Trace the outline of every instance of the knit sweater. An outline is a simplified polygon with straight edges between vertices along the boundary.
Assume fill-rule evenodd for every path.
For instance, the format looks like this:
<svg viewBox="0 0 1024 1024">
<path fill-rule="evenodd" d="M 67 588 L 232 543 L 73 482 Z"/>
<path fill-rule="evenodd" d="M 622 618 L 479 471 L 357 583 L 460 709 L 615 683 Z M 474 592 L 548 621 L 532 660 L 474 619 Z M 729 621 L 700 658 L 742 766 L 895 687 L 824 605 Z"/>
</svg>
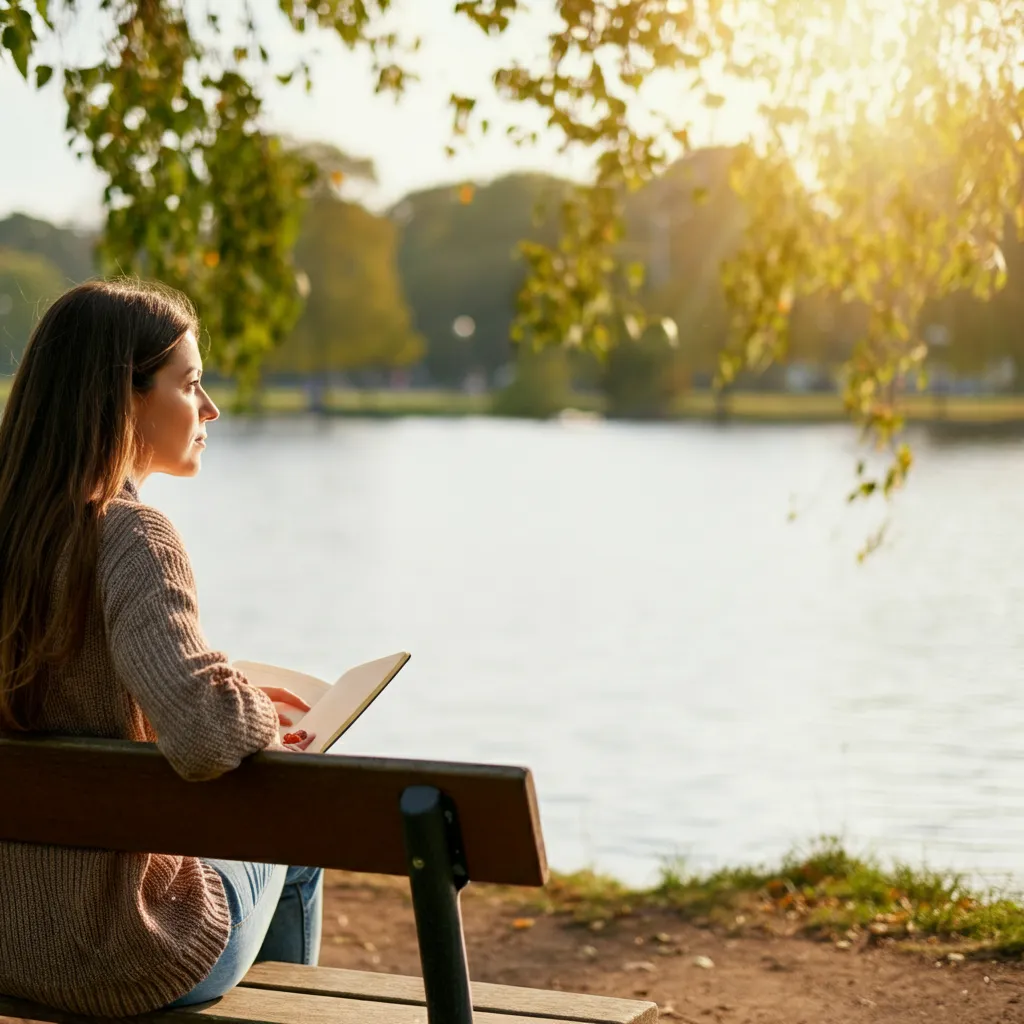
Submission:
<svg viewBox="0 0 1024 1024">
<path fill-rule="evenodd" d="M 181 539 L 165 515 L 141 503 L 129 484 L 103 517 L 98 558 L 97 597 L 89 613 L 83 648 L 49 680 L 43 711 L 42 732 L 155 742 L 177 772 L 188 780 L 208 780 L 237 766 L 244 757 L 277 742 L 278 718 L 273 702 L 208 645 L 200 628 L 193 574 Z M 126 1016 L 157 1009 L 185 994 L 207 975 L 226 946 L 231 926 L 224 888 L 215 869 L 194 858 L 156 854 L 145 855 L 5 842 L 0 843 L 0 992 L 86 1015 Z"/>
</svg>

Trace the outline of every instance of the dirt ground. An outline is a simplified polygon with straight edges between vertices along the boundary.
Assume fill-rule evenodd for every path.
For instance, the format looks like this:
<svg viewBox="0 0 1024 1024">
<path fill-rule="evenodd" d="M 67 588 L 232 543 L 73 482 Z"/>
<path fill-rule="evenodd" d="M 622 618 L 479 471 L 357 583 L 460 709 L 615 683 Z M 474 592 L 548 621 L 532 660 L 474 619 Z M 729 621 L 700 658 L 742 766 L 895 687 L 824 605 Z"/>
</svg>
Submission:
<svg viewBox="0 0 1024 1024">
<path fill-rule="evenodd" d="M 1024 964 L 950 959 L 882 947 L 839 949 L 831 943 L 754 932 L 732 937 L 685 923 L 669 911 L 637 910 L 596 930 L 558 914 L 525 917 L 523 908 L 501 894 L 470 886 L 462 899 L 470 971 L 474 980 L 648 999 L 658 1003 L 664 1020 L 681 1024 L 902 1024 L 926 1020 L 938 1024 L 992 1024 L 1024 1021 Z M 327 885 L 322 965 L 407 974 L 420 974 L 408 886 L 392 880 L 332 875 Z"/>
<path fill-rule="evenodd" d="M 463 912 L 471 974 L 474 980 L 653 1000 L 659 1005 L 663 1020 L 676 1024 L 891 1024 L 927 1021 L 937 1024 L 1024 1024 L 1024 963 L 948 958 L 943 951 L 912 952 L 889 946 L 841 949 L 832 943 L 753 930 L 732 935 L 684 922 L 673 912 L 641 908 L 596 928 L 575 922 L 568 914 L 542 913 L 535 915 L 507 893 L 470 885 L 463 898 Z M 395 879 L 329 874 L 327 883 L 321 965 L 414 975 L 420 972 L 408 883 Z M 0 1017 L 0 1024 L 25 1024 Z"/>
</svg>

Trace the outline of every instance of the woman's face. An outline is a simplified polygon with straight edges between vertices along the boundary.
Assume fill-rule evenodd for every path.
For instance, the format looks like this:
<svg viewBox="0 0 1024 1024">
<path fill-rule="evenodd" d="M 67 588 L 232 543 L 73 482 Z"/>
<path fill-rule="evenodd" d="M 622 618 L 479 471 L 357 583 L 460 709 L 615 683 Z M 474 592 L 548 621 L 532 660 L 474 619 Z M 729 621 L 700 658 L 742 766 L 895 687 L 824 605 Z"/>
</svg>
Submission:
<svg viewBox="0 0 1024 1024">
<path fill-rule="evenodd" d="M 195 335 L 189 330 L 181 339 L 167 363 L 155 375 L 153 385 L 145 394 L 134 396 L 133 401 L 136 428 L 141 441 L 140 463 L 136 468 L 138 483 L 151 473 L 164 473 L 175 476 L 193 476 L 199 472 L 206 435 L 205 424 L 219 417 L 219 411 L 201 386 L 202 364 Z"/>
</svg>

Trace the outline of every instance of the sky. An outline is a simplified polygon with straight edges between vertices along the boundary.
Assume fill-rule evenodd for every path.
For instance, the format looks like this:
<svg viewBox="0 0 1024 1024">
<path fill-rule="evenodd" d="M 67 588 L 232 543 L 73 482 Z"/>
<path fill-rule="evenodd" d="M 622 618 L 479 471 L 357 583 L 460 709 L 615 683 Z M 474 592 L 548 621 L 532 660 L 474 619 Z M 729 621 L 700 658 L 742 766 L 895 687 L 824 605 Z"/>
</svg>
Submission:
<svg viewBox="0 0 1024 1024">
<path fill-rule="evenodd" d="M 391 23 L 405 38 L 420 37 L 422 47 L 405 62 L 420 76 L 401 100 L 375 95 L 369 56 L 347 50 L 327 32 L 298 38 L 279 15 L 272 0 L 253 0 L 262 39 L 284 70 L 299 52 L 313 48 L 314 89 L 310 95 L 299 81 L 285 88 L 274 82 L 265 90 L 266 127 L 299 139 L 331 142 L 353 155 L 373 159 L 379 185 L 360 196 L 371 208 L 382 209 L 413 190 L 444 183 L 487 180 L 514 170 L 538 170 L 579 178 L 587 175 L 589 164 L 585 154 L 559 155 L 556 137 L 545 135 L 537 145 L 517 149 L 499 129 L 462 147 L 454 159 L 444 153 L 450 134 L 449 96 L 452 92 L 479 97 L 481 113 L 502 126 L 523 112 L 494 98 L 490 80 L 495 68 L 513 60 L 541 60 L 553 19 L 549 0 L 540 0 L 501 37 L 487 37 L 466 19 L 452 14 L 453 0 L 396 0 Z M 65 108 L 57 74 L 41 92 L 24 82 L 10 62 L 0 64 L 0 216 L 19 211 L 60 223 L 94 224 L 100 222 L 103 179 L 87 160 L 79 160 L 69 151 L 64 130 Z M 56 64 L 95 60 L 103 33 L 102 15 L 85 0 L 80 0 L 76 22 L 63 25 L 58 45 L 51 44 L 43 58 Z M 695 141 L 731 141 L 743 119 L 743 110 L 710 116 L 694 110 Z M 658 106 L 681 110 L 692 108 L 685 82 L 658 82 Z M 225 22 L 237 0 L 216 0 Z M 195 0 L 186 2 L 196 12 L 206 9 Z"/>
</svg>

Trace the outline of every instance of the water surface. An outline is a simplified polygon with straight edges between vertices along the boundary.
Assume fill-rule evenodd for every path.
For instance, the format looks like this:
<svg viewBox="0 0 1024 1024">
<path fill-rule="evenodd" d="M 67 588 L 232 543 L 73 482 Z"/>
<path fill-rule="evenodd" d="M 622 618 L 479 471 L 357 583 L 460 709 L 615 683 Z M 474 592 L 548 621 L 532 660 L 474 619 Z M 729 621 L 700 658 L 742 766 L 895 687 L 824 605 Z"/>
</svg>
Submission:
<svg viewBox="0 0 1024 1024">
<path fill-rule="evenodd" d="M 589 864 L 639 883 L 651 880 L 664 859 L 683 856 L 698 868 L 769 859 L 817 833 L 842 833 L 853 847 L 993 876 L 1024 871 L 1024 448 L 1019 442 L 941 445 L 921 440 L 912 484 L 894 509 L 886 544 L 861 567 L 854 556 L 878 515 L 845 506 L 857 445 L 846 428 L 523 423 L 488 420 L 294 420 L 214 423 L 202 475 L 192 482 L 153 478 L 142 496 L 171 514 L 194 557 L 205 629 L 212 643 L 232 656 L 281 663 L 332 679 L 349 665 L 401 648 L 414 660 L 343 741 L 346 752 L 521 763 L 534 769 L 550 859 L 561 870 Z"/>
</svg>

